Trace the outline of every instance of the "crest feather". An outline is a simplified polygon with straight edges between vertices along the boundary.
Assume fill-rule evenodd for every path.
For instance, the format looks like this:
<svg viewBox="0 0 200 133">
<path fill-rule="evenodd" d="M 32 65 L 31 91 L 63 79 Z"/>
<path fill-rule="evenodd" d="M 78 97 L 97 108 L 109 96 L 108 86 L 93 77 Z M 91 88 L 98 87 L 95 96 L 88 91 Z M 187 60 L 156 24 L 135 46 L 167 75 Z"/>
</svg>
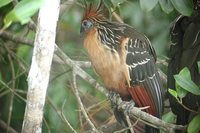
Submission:
<svg viewBox="0 0 200 133">
<path fill-rule="evenodd" d="M 104 5 L 103 0 L 100 0 L 100 1 L 97 7 L 95 7 L 95 5 L 90 3 L 89 6 L 85 1 L 85 12 L 83 16 L 83 19 L 82 20 L 91 18 L 95 18 L 103 20 L 107 19 L 106 18 L 105 12 L 106 14 L 105 10 L 106 11 L 105 7 L 106 8 Z"/>
</svg>

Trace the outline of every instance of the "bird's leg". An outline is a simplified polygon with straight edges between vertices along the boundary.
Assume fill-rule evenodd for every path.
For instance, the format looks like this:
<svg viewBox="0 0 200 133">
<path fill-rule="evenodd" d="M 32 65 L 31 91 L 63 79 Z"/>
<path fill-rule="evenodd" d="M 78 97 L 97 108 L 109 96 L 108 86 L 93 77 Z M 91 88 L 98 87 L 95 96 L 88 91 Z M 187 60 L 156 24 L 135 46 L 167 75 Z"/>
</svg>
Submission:
<svg viewBox="0 0 200 133">
<path fill-rule="evenodd" d="M 135 106 L 135 103 L 132 98 L 130 101 L 123 101 L 118 93 L 113 91 L 109 91 L 109 100 L 111 101 L 111 105 L 116 108 L 117 107 L 120 111 L 120 108 L 125 105 L 126 105 L 124 113 L 128 115 L 130 110 Z"/>
<path fill-rule="evenodd" d="M 134 133 L 134 130 L 133 130 L 131 122 L 129 116 L 129 112 L 131 109 L 131 108 L 135 106 L 135 102 L 133 100 L 127 101 L 123 101 L 118 93 L 114 92 L 115 91 L 110 91 L 109 94 L 109 98 L 111 102 L 112 108 L 113 108 L 116 119 L 124 126 L 127 127 L 129 127 L 131 133 Z M 123 111 L 121 111 L 123 105 L 124 107 L 125 105 L 125 110 Z"/>
<path fill-rule="evenodd" d="M 117 93 L 113 91 L 109 91 L 109 100 L 111 101 L 111 105 L 113 108 L 117 108 L 117 105 L 119 104 L 117 104 L 120 99 L 122 102 L 120 95 Z"/>
<path fill-rule="evenodd" d="M 123 112 L 126 118 L 126 121 L 131 133 L 134 133 L 133 126 L 130 119 L 129 114 L 130 114 L 130 110 L 135 106 L 135 103 L 132 98 L 130 101 L 124 101 L 120 104 L 123 104 L 118 106 L 118 107 L 123 106 L 125 103 L 126 105 L 124 112 Z"/>
</svg>

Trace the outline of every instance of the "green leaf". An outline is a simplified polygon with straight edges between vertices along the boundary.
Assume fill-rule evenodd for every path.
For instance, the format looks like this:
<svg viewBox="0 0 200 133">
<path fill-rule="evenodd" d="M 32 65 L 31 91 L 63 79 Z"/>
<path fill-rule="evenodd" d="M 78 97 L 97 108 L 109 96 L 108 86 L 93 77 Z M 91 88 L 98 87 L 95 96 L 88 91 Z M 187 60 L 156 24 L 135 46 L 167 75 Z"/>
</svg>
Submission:
<svg viewBox="0 0 200 133">
<path fill-rule="evenodd" d="M 198 71 L 200 74 L 200 61 L 197 62 L 198 67 Z"/>
<path fill-rule="evenodd" d="M 175 75 L 174 76 L 175 79 L 177 84 L 183 88 L 184 89 L 196 95 L 200 95 L 200 89 L 191 79 L 191 77 L 189 69 L 185 67 L 185 68 L 181 70 L 179 74 Z"/>
<path fill-rule="evenodd" d="M 171 0 L 171 2 L 177 11 L 186 16 L 190 16 L 192 14 L 193 10 L 193 5 L 192 0 Z"/>
<path fill-rule="evenodd" d="M 184 89 L 176 83 L 176 90 L 178 97 L 182 98 L 181 99 L 186 96 L 186 95 L 188 92 L 188 91 Z"/>
<path fill-rule="evenodd" d="M 10 3 L 12 0 L 1 0 L 0 3 L 0 8 Z"/>
<path fill-rule="evenodd" d="M 178 99 L 178 96 L 176 91 L 172 89 L 168 89 L 168 92 L 177 99 Z"/>
<path fill-rule="evenodd" d="M 11 23 L 16 22 L 21 22 L 19 23 L 23 24 L 27 23 L 30 19 L 32 15 L 33 16 L 38 10 L 42 5 L 44 0 L 23 0 L 21 1 L 15 6 L 13 10 L 12 10 L 5 16 L 4 21 L 4 27 L 7 27 L 11 25 Z"/>
<path fill-rule="evenodd" d="M 174 10 L 172 9 L 174 9 L 172 4 L 170 0 L 159 0 L 160 5 L 163 11 L 167 13 L 168 14 Z"/>
<path fill-rule="evenodd" d="M 147 12 L 151 10 L 155 7 L 158 2 L 158 0 L 140 0 L 140 5 L 142 9 L 142 10 L 147 11 Z"/>
<path fill-rule="evenodd" d="M 171 112 L 173 111 L 171 111 L 167 113 L 162 116 L 162 120 L 164 120 L 166 122 L 170 123 L 174 123 L 175 121 L 176 116 Z"/>
<path fill-rule="evenodd" d="M 188 133 L 199 133 L 200 129 L 200 114 L 196 115 L 198 116 L 195 116 L 189 124 L 187 129 Z"/>
</svg>

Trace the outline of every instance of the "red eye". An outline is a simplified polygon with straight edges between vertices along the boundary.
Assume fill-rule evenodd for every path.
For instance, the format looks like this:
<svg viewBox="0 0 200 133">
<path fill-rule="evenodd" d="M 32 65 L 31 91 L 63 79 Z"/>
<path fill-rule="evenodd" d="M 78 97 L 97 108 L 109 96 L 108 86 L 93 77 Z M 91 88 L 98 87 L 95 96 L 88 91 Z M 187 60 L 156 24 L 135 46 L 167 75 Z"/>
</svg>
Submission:
<svg viewBox="0 0 200 133">
<path fill-rule="evenodd" d="M 92 27 L 92 22 L 88 20 L 84 20 L 82 23 L 82 27 L 85 27 L 83 28 L 88 29 Z"/>
<path fill-rule="evenodd" d="M 83 26 L 87 27 L 85 26 L 87 26 L 87 22 L 85 21 L 83 22 Z"/>
</svg>

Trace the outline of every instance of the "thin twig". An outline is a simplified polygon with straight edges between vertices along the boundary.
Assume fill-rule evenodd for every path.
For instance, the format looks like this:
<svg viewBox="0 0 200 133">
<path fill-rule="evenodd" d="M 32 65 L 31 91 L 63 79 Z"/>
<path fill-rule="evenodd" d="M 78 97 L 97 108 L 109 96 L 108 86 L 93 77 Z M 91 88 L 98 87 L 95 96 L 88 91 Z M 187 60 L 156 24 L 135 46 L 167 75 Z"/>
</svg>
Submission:
<svg viewBox="0 0 200 133">
<path fill-rule="evenodd" d="M 0 84 L 1 84 L 7 88 L 13 93 L 20 99 L 25 102 L 27 101 L 21 96 L 14 91 L 13 90 L 12 88 L 11 88 L 5 83 L 1 80 L 0 79 Z"/>
<path fill-rule="evenodd" d="M 131 123 L 130 117 L 125 113 L 126 120 L 128 124 L 128 126 L 130 129 L 131 133 L 134 133 L 133 127 Z"/>
<path fill-rule="evenodd" d="M 181 101 L 177 100 L 180 105 L 187 110 L 196 114 L 199 114 L 200 112 L 198 111 L 194 111 L 196 110 L 191 109 L 182 103 Z"/>
<path fill-rule="evenodd" d="M 7 130 L 7 126 L 8 128 L 8 132 L 11 133 L 18 133 L 16 130 L 9 126 L 9 128 L 8 125 L 2 120 L 0 120 L 0 129 L 2 129 Z"/>
<path fill-rule="evenodd" d="M 86 109 L 88 111 L 92 110 L 92 109 L 97 107 L 100 106 L 106 102 L 108 101 L 106 100 L 102 100 L 104 101 L 101 101 L 97 103 L 92 105 Z"/>
<path fill-rule="evenodd" d="M 8 120 L 7 124 L 7 128 L 6 133 L 8 133 L 8 131 L 10 124 L 12 116 L 13 104 L 14 99 L 14 95 L 12 92 L 11 94 L 9 106 Z M 15 79 L 15 72 L 13 61 L 10 55 L 9 56 L 9 51 L 7 47 L 5 46 L 8 52 L 8 57 L 10 64 L 12 79 L 12 80 Z M 12 82 L 12 90 L 15 91 L 15 80 Z"/>
<path fill-rule="evenodd" d="M 118 14 L 111 8 L 111 11 L 113 16 L 118 22 L 123 23 L 124 23 L 124 22 Z"/>
<path fill-rule="evenodd" d="M 27 39 L 26 38 L 15 35 L 13 35 L 15 34 L 7 31 L 2 31 L 1 33 L 0 31 L 0 36 L 4 38 L 8 39 L 17 43 L 22 43 L 28 45 L 33 46 L 33 40 Z"/>
<path fill-rule="evenodd" d="M 80 108 L 85 118 L 91 127 L 93 131 L 95 131 L 96 133 L 100 133 L 99 132 L 89 118 L 83 104 L 80 98 L 77 86 L 76 78 L 76 74 L 77 74 L 73 69 L 73 87 L 75 91 L 75 95 L 80 106 Z"/>
<path fill-rule="evenodd" d="M 8 88 L 9 85 L 13 83 L 11 82 L 15 82 L 13 81 L 19 78 L 27 72 L 28 71 L 24 71 L 22 72 L 15 77 L 15 79 L 13 79 L 8 82 L 3 84 L 4 86 L 0 89 L 3 90 L 4 88 Z M 3 81 L 2 80 L 2 82 L 3 82 Z M 0 83 L 1 83 L 1 82 L 0 81 Z M 6 85 L 6 86 L 5 87 L 5 85 Z"/>
<path fill-rule="evenodd" d="M 48 131 L 48 133 L 51 133 L 51 131 L 49 126 L 47 122 L 45 117 L 44 116 L 44 121 L 43 119 L 45 126 L 46 124 L 46 127 Z"/>
<path fill-rule="evenodd" d="M 92 66 L 90 61 L 74 61 L 75 64 L 82 68 L 91 68 L 91 66 Z"/>
<path fill-rule="evenodd" d="M 128 122 L 128 127 L 130 128 L 130 132 L 133 133 L 134 133 L 133 127 L 131 123 L 130 119 L 128 115 L 124 113 L 126 118 L 127 124 Z"/>
<path fill-rule="evenodd" d="M 123 133 L 128 130 L 129 130 L 129 127 L 125 128 L 124 128 L 120 130 L 113 132 L 116 133 Z"/>
<path fill-rule="evenodd" d="M 73 133 L 77 133 L 75 129 L 74 129 L 70 123 L 66 118 L 63 111 L 64 109 L 64 105 L 65 107 L 66 100 L 65 100 L 62 106 L 61 115 L 65 122 L 70 128 L 73 132 Z"/>
<path fill-rule="evenodd" d="M 62 111 L 63 109 L 60 111 L 53 103 L 49 96 L 47 96 L 47 101 L 49 105 L 54 109 L 52 110 L 55 110 L 57 115 L 58 115 L 63 122 L 64 124 L 65 122 L 68 126 L 68 124 L 67 121 L 68 123 L 67 118 L 66 120 L 64 114 L 62 114 L 63 112 Z M 72 131 L 73 131 L 73 130 L 72 129 Z M 75 133 L 76 133 L 76 132 L 75 131 Z"/>
<path fill-rule="evenodd" d="M 10 91 L 9 90 L 5 90 L 5 91 L 0 93 L 0 98 L 9 93 Z"/>
</svg>

